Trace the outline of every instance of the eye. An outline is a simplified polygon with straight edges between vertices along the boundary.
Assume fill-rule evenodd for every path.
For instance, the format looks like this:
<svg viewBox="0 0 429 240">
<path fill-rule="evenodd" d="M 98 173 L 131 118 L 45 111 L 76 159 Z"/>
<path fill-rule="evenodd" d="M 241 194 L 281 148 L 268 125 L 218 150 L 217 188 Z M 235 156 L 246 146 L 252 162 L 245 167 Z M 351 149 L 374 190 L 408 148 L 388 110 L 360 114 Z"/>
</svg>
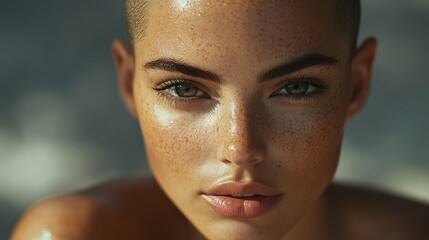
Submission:
<svg viewBox="0 0 429 240">
<path fill-rule="evenodd" d="M 167 89 L 166 90 L 169 94 L 173 95 L 173 96 L 186 98 L 195 97 L 199 97 L 204 96 L 204 95 L 201 90 L 200 91 L 197 87 L 187 83 L 182 83 L 170 87 Z"/>
<path fill-rule="evenodd" d="M 190 82 L 183 80 L 171 80 L 166 82 L 162 83 L 154 88 L 154 89 L 172 97 L 181 98 L 191 98 L 208 97 L 208 94 L 203 91 L 194 84 Z"/>
<path fill-rule="evenodd" d="M 292 83 L 287 85 L 282 88 L 279 92 L 280 93 L 291 95 L 303 95 L 313 91 L 316 89 L 315 87 L 311 85 L 307 82 L 298 82 L 296 83 Z"/>
<path fill-rule="evenodd" d="M 284 96 L 294 98 L 300 98 L 310 96 L 317 93 L 322 90 L 326 88 L 320 82 L 320 81 L 313 79 L 294 79 L 289 81 L 288 82 L 288 83 L 282 86 L 282 87 L 272 94 L 272 96 Z"/>
</svg>

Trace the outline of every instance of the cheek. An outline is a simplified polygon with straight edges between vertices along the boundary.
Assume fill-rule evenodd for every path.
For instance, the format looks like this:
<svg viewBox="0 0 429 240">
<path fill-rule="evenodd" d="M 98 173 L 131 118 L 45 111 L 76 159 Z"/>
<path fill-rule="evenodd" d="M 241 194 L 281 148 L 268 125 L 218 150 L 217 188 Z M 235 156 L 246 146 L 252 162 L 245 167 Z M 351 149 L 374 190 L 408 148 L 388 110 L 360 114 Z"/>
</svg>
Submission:
<svg viewBox="0 0 429 240">
<path fill-rule="evenodd" d="M 189 113 L 183 114 L 164 108 L 159 104 L 149 103 L 148 100 L 144 100 L 139 110 L 140 111 L 139 118 L 144 138 L 148 160 L 152 171 L 155 176 L 160 183 L 165 186 L 170 185 L 176 185 L 179 183 L 183 183 L 192 177 L 197 172 L 196 170 L 209 152 L 205 149 L 207 138 L 207 132 L 202 121 L 196 116 Z M 146 106 L 155 106 L 149 108 Z M 159 102 L 159 99 L 154 100 Z"/>
<path fill-rule="evenodd" d="M 330 182 L 335 172 L 340 152 L 341 145 L 347 107 L 343 100 L 337 98 L 333 98 L 323 104 L 319 104 L 312 110 L 306 109 L 293 111 L 289 111 L 280 119 L 273 120 L 278 125 L 269 131 L 278 133 L 271 135 L 275 136 L 275 141 L 273 142 L 271 152 L 275 154 L 272 159 L 280 159 L 277 168 L 282 169 L 278 173 L 280 178 L 287 176 L 290 186 L 296 186 L 305 187 L 310 189 L 316 186 L 320 188 Z M 277 129 L 281 129 L 281 131 L 274 131 Z"/>
<path fill-rule="evenodd" d="M 295 170 L 295 173 L 290 173 L 293 175 L 305 177 L 312 176 L 325 173 L 322 169 L 329 169 L 335 167 L 337 162 L 342 138 L 343 128 L 342 130 L 343 121 L 331 118 L 316 118 L 291 126 L 292 132 L 285 145 L 287 149 L 283 150 L 289 155 L 285 157 L 291 159 L 286 163 L 286 168 Z"/>
</svg>

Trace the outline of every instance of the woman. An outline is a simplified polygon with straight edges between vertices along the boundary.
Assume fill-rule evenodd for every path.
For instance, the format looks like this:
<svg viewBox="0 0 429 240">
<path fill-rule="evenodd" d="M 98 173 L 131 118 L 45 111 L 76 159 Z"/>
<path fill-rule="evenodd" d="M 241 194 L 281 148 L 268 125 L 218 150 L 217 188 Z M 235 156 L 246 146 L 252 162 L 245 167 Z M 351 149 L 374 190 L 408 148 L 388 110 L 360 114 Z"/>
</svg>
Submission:
<svg viewBox="0 0 429 240">
<path fill-rule="evenodd" d="M 359 112 L 367 98 L 376 50 L 376 41 L 371 37 L 356 49 L 356 42 L 359 20 L 359 2 L 338 0 L 314 1 L 309 0 L 223 1 L 195 0 L 148 1 L 128 0 L 126 5 L 132 48 L 117 40 L 113 44 L 113 53 L 117 68 L 120 91 L 125 106 L 140 123 L 149 162 L 154 178 L 118 180 L 80 192 L 54 198 L 38 204 L 28 211 L 17 226 L 12 239 L 285 239 L 423 239 L 429 219 L 429 208 L 410 201 L 379 193 L 330 184 L 338 162 L 345 122 Z"/>
</svg>

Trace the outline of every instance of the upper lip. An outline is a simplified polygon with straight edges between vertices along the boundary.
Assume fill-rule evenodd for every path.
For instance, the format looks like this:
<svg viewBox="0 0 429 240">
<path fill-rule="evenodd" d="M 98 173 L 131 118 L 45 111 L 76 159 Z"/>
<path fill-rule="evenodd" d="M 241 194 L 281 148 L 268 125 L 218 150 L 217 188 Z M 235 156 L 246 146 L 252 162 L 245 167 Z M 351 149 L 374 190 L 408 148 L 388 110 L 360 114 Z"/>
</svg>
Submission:
<svg viewBox="0 0 429 240">
<path fill-rule="evenodd" d="M 260 183 L 256 182 L 243 183 L 235 182 L 228 182 L 224 183 L 218 184 L 208 189 L 208 191 L 203 193 L 206 195 L 223 196 L 234 196 L 238 197 L 257 196 L 276 196 L 280 195 L 280 192 L 272 188 Z"/>
</svg>

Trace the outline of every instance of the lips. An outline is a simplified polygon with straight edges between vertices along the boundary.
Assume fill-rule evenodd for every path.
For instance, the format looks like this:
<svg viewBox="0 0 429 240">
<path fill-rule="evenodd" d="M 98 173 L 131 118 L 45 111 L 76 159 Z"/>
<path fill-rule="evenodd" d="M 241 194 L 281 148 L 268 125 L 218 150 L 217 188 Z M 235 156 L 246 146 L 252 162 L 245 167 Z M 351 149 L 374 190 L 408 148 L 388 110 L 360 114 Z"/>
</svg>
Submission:
<svg viewBox="0 0 429 240">
<path fill-rule="evenodd" d="M 203 198 L 216 213 L 223 216 L 231 218 L 253 218 L 262 215 L 272 209 L 278 202 L 281 197 L 281 192 L 262 184 L 254 182 L 242 184 L 244 183 L 229 182 L 215 186 L 202 194 Z"/>
</svg>

